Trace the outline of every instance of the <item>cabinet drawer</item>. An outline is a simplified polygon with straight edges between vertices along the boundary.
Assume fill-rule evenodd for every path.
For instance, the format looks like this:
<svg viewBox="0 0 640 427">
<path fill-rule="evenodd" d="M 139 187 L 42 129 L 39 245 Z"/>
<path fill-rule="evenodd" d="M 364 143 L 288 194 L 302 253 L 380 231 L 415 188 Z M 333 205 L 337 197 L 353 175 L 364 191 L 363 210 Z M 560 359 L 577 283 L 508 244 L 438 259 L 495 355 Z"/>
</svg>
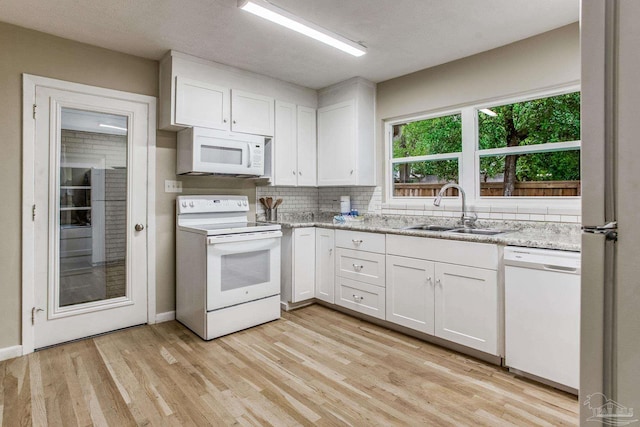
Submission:
<svg viewBox="0 0 640 427">
<path fill-rule="evenodd" d="M 344 230 L 336 230 L 335 238 L 336 240 L 336 247 L 359 250 L 385 254 L 385 235 L 383 234 L 354 231 Z"/>
<path fill-rule="evenodd" d="M 336 277 L 336 293 L 335 304 L 381 319 L 385 319 L 385 289 L 377 286 L 355 281 L 341 277 Z"/>
<path fill-rule="evenodd" d="M 378 286 L 385 287 L 385 255 L 381 254 L 367 252 L 341 248 L 336 249 L 337 259 L 337 275 L 342 277 L 367 283 Z"/>
</svg>

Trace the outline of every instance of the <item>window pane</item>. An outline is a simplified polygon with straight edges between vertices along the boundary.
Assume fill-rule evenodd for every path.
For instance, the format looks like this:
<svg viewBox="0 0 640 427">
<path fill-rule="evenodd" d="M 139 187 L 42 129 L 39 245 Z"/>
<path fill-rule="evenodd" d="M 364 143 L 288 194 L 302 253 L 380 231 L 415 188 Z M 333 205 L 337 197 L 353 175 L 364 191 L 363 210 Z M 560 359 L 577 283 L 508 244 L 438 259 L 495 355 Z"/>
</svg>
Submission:
<svg viewBox="0 0 640 427">
<path fill-rule="evenodd" d="M 481 196 L 518 196 L 529 197 L 580 196 L 580 150 L 565 151 L 503 156 L 490 156 L 480 158 L 480 190 Z"/>
<path fill-rule="evenodd" d="M 393 126 L 393 158 L 398 158 L 460 152 L 462 149 L 462 127 L 460 114 L 446 116 L 396 125 Z"/>
<path fill-rule="evenodd" d="M 398 164 L 393 165 L 393 193 L 394 197 L 435 197 L 442 186 L 449 182 L 458 182 L 459 170 L 457 158 L 448 160 L 430 161 Z M 452 188 L 452 193 L 447 195 L 456 196 L 458 191 Z"/>
<path fill-rule="evenodd" d="M 580 140 L 580 92 L 566 94 L 484 109 L 478 111 L 479 137 L 479 149 L 485 149 Z"/>
</svg>

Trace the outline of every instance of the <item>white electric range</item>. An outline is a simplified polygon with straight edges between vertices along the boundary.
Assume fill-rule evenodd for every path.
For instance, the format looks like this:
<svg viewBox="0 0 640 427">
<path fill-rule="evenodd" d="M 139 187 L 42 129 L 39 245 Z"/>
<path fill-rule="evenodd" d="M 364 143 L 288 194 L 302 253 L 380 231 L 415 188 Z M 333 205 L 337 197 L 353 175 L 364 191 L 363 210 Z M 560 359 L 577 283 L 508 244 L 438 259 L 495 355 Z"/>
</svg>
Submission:
<svg viewBox="0 0 640 427">
<path fill-rule="evenodd" d="M 226 196 L 178 196 L 176 207 L 176 319 L 204 339 L 208 340 L 280 318 L 280 241 L 282 235 L 279 224 L 249 222 L 247 216 L 249 209 L 247 196 Z"/>
</svg>

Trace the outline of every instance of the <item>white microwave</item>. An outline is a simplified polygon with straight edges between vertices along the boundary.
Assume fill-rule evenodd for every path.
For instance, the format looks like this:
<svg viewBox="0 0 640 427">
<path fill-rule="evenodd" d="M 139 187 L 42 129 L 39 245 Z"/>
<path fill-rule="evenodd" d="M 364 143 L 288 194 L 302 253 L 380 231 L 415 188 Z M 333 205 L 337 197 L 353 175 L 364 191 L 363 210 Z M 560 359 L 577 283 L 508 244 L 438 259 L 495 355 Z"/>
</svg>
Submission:
<svg viewBox="0 0 640 427">
<path fill-rule="evenodd" d="M 220 174 L 240 176 L 264 176 L 264 162 L 265 140 L 263 136 L 237 133 L 226 131 L 194 127 L 178 131 L 177 148 L 177 174 L 184 175 L 203 175 Z"/>
</svg>

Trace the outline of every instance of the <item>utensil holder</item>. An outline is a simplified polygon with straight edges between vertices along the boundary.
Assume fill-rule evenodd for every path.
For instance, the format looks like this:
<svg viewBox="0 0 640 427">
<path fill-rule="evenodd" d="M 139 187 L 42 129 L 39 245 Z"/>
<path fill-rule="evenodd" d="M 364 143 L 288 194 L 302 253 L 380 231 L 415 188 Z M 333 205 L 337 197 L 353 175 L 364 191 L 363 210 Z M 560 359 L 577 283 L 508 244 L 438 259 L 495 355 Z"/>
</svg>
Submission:
<svg viewBox="0 0 640 427">
<path fill-rule="evenodd" d="M 270 208 L 265 208 L 265 220 L 268 221 L 272 221 L 272 215 L 273 210 Z"/>
</svg>

